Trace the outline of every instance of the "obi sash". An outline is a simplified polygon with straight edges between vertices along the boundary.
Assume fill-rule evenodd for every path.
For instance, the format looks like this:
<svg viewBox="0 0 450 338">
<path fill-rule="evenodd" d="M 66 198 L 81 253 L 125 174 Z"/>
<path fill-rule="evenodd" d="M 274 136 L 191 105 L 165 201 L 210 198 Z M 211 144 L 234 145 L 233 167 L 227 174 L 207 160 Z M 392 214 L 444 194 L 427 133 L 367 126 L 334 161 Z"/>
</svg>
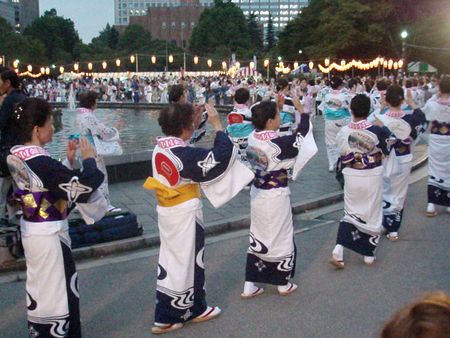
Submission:
<svg viewBox="0 0 450 338">
<path fill-rule="evenodd" d="M 450 127 L 449 123 L 436 121 L 432 121 L 431 126 L 431 134 L 446 136 L 450 136 Z"/>
<path fill-rule="evenodd" d="M 32 192 L 20 189 L 14 192 L 13 199 L 21 205 L 24 220 L 31 222 L 48 222 L 65 220 L 68 215 L 68 204 L 65 200 L 57 198 L 50 191 L 40 192 Z"/>
<path fill-rule="evenodd" d="M 382 165 L 382 156 L 381 152 L 376 153 L 371 155 L 358 153 L 351 153 L 341 157 L 341 161 L 344 166 L 349 168 L 361 170 L 372 169 L 378 167 Z"/>
<path fill-rule="evenodd" d="M 198 184 L 188 184 L 180 186 L 176 188 L 170 188 L 161 183 L 153 177 L 148 177 L 143 186 L 146 189 L 151 190 L 155 190 L 158 203 L 159 206 L 168 207 L 172 207 L 192 199 L 196 198 L 200 198 L 200 188 Z"/>
<path fill-rule="evenodd" d="M 403 156 L 411 154 L 411 146 L 412 140 L 409 138 L 408 138 L 404 140 L 397 140 L 393 147 L 397 156 Z"/>
<path fill-rule="evenodd" d="M 286 168 L 280 170 L 267 172 L 260 170 L 256 170 L 254 182 L 254 186 L 259 189 L 267 190 L 279 188 L 283 187 L 287 187 L 288 183 L 288 177 Z"/>
</svg>

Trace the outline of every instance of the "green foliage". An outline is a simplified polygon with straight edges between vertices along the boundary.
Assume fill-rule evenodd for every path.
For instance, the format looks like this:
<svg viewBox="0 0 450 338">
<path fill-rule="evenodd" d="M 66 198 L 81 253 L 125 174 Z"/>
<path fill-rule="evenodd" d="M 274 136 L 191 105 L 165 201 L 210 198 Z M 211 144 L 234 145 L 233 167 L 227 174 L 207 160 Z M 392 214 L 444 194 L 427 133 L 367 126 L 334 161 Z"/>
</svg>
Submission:
<svg viewBox="0 0 450 338">
<path fill-rule="evenodd" d="M 57 11 L 53 9 L 45 12 L 44 15 L 37 19 L 24 30 L 24 35 L 33 39 L 39 40 L 45 47 L 47 59 L 51 63 L 64 61 L 65 62 L 70 62 L 75 57 L 74 52 L 75 46 L 81 42 L 77 32 L 74 27 L 74 24 L 72 20 L 57 16 Z"/>
<path fill-rule="evenodd" d="M 145 52 L 151 50 L 152 44 L 151 36 L 150 32 L 146 31 L 142 26 L 138 25 L 129 25 L 126 29 L 124 33 L 120 36 L 117 44 L 117 48 L 122 51 L 128 53 Z"/>
<path fill-rule="evenodd" d="M 271 50 L 275 45 L 276 41 L 275 33 L 273 24 L 273 20 L 271 14 L 269 14 L 268 23 L 266 33 L 266 40 L 267 50 Z"/>
<path fill-rule="evenodd" d="M 352 59 L 369 59 L 379 55 L 397 58 L 402 57 L 402 41 L 399 33 L 404 29 L 408 30 L 409 36 L 406 42 L 412 44 L 446 47 L 450 46 L 449 35 L 450 15 L 448 1 L 442 0 L 419 1 L 413 0 L 311 0 L 307 7 L 279 33 L 278 50 L 285 59 L 294 60 L 298 58 L 298 50 L 303 49 L 302 59 L 322 59 L 326 57 Z M 406 56 L 410 59 L 422 59 L 431 63 L 448 64 L 443 57 L 447 55 L 416 50 L 409 48 Z"/>
<path fill-rule="evenodd" d="M 0 18 L 0 55 L 5 56 L 10 65 L 15 59 L 19 59 L 23 65 L 28 63 L 41 65 L 45 64 L 46 59 L 45 54 L 45 46 L 38 40 L 26 37 L 16 33 L 13 31 L 13 27 L 9 25 L 4 18 Z"/>
<path fill-rule="evenodd" d="M 195 26 L 190 39 L 190 50 L 195 53 L 201 55 L 209 55 L 213 54 L 219 50 L 227 50 L 235 52 L 239 49 L 246 51 L 244 57 L 253 56 L 254 46 L 251 40 L 249 29 L 244 15 L 241 9 L 231 2 L 224 2 L 220 0 L 215 0 L 215 6 L 204 10 L 201 15 L 198 24 Z M 221 57 L 229 57 L 230 53 L 226 55 L 221 55 Z"/>
<path fill-rule="evenodd" d="M 257 17 L 254 13 L 250 13 L 248 17 L 247 18 L 247 24 L 250 36 L 251 41 L 253 45 L 253 47 L 257 55 L 258 55 L 262 52 L 264 47 L 263 42 L 263 30 L 262 32 L 261 27 L 257 22 Z"/>
<path fill-rule="evenodd" d="M 119 41 L 119 33 L 115 27 L 111 27 L 108 22 L 105 28 L 101 31 L 98 37 L 93 38 L 91 44 L 94 45 L 102 45 L 111 49 L 116 49 Z"/>
</svg>

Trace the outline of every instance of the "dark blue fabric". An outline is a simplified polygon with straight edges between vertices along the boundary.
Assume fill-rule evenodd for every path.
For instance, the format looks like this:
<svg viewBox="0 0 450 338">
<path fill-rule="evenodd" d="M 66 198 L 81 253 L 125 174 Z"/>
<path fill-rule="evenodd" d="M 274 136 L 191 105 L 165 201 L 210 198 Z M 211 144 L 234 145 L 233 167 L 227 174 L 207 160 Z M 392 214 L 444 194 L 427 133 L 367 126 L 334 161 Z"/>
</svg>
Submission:
<svg viewBox="0 0 450 338">
<path fill-rule="evenodd" d="M 369 234 L 363 232 L 356 228 L 353 224 L 341 220 L 339 226 L 336 243 L 341 245 L 364 256 L 374 256 L 378 241 L 379 236 L 373 236 Z"/>
<path fill-rule="evenodd" d="M 428 203 L 431 203 L 447 207 L 450 207 L 450 191 L 448 191 L 434 185 L 428 184 Z"/>
<path fill-rule="evenodd" d="M 208 182 L 221 175 L 226 171 L 232 158 L 234 146 L 233 144 L 225 133 L 220 131 L 216 135 L 213 148 L 209 149 L 189 147 L 177 147 L 170 149 L 173 154 L 178 157 L 183 165 L 183 168 L 180 172 L 181 177 L 197 182 Z"/>
<path fill-rule="evenodd" d="M 383 227 L 389 232 L 398 232 L 401 225 L 403 212 L 403 210 L 404 209 L 396 211 L 388 212 L 384 210 L 383 213 Z M 388 209 L 389 207 L 389 202 L 383 201 L 383 209 Z"/>
<path fill-rule="evenodd" d="M 29 167 L 43 183 L 43 187 L 48 190 L 58 198 L 72 202 L 86 203 L 93 192 L 101 185 L 104 180 L 104 174 L 97 168 L 95 159 L 91 158 L 83 161 L 83 171 L 69 169 L 60 162 L 48 156 L 37 156 L 37 157 L 27 160 L 26 163 Z M 72 197 L 75 198 L 70 199 L 67 190 L 77 189 L 69 184 L 78 178 L 79 183 L 87 188 L 91 188 L 92 192 L 83 193 Z"/>
<path fill-rule="evenodd" d="M 389 141 L 394 138 L 394 136 L 390 130 L 386 127 L 381 127 L 374 125 L 373 125 L 366 129 L 375 134 L 380 142 L 376 145 L 385 155 L 389 155 L 390 152 L 392 147 L 392 142 Z"/>
<path fill-rule="evenodd" d="M 176 296 L 171 296 L 162 292 L 157 289 L 156 296 L 155 322 L 169 324 L 184 322 L 188 321 L 202 314 L 207 308 L 204 285 L 205 283 L 204 268 L 197 264 L 197 259 L 194 259 L 194 276 L 193 295 L 188 298 L 188 289 L 184 294 L 180 294 Z M 195 246 L 195 258 L 204 248 L 204 239 L 205 235 L 203 227 L 200 224 L 196 223 Z M 182 308 L 173 306 L 173 303 L 183 302 L 183 300 L 193 301 L 193 305 L 187 308 L 186 307 Z M 168 276 L 165 267 L 159 266 L 160 273 L 157 279 L 162 280 Z M 172 273 L 177 273 L 176 271 L 172 271 Z"/>
<path fill-rule="evenodd" d="M 309 122 L 309 114 L 301 114 L 301 119 L 296 131 L 291 135 L 287 135 L 272 139 L 271 142 L 279 147 L 281 151 L 276 157 L 280 161 L 297 157 L 299 151 L 300 145 L 300 138 L 306 136 L 309 130 L 310 125 Z"/>
<path fill-rule="evenodd" d="M 20 90 L 15 90 L 8 94 L 5 98 L 0 108 L 0 129 L 1 133 L 0 138 L 0 145 L 5 145 L 12 146 L 18 144 L 17 135 L 16 131 L 12 127 L 12 116 L 17 105 L 19 103 L 26 99 L 26 97 Z"/>
</svg>

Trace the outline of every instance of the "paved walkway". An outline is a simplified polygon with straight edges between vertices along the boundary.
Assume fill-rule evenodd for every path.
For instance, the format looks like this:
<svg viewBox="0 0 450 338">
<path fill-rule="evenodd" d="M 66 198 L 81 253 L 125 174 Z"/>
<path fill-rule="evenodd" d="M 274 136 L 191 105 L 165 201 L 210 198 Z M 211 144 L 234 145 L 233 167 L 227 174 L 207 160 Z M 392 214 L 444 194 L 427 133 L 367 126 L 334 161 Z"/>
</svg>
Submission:
<svg viewBox="0 0 450 338">
<path fill-rule="evenodd" d="M 295 204 L 308 200 L 318 198 L 326 194 L 341 191 L 340 187 L 335 178 L 335 173 L 329 173 L 324 140 L 324 123 L 323 119 L 320 115 L 315 122 L 314 134 L 319 151 L 315 156 L 307 165 L 296 181 L 291 181 L 289 185 L 291 189 L 291 202 Z M 111 198 L 113 205 L 132 211 L 138 216 L 139 223 L 143 226 L 145 235 L 157 232 L 156 200 L 153 192 L 142 189 L 143 180 L 127 182 L 112 184 L 110 187 Z M 250 212 L 250 199 L 248 190 L 243 190 L 236 197 L 221 208 L 217 209 L 213 208 L 207 200 L 203 198 L 204 204 L 204 220 L 207 227 L 215 223 L 228 220 L 230 218 L 235 218 L 248 216 Z M 427 151 L 426 146 L 417 146 L 415 153 L 415 161 L 423 157 Z"/>
</svg>

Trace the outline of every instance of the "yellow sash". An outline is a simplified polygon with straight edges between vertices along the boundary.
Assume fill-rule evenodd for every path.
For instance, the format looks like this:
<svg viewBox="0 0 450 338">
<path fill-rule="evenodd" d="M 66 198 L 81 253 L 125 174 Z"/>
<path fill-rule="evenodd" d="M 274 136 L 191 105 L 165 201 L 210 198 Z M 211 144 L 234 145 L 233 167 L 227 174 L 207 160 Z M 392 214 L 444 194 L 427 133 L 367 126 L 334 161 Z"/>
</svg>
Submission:
<svg viewBox="0 0 450 338">
<path fill-rule="evenodd" d="M 148 177 L 143 186 L 147 190 L 156 190 L 156 197 L 159 205 L 165 207 L 170 207 L 175 206 L 182 203 L 195 198 L 200 198 L 200 189 L 199 184 L 189 184 L 181 186 L 175 189 L 170 188 L 164 185 L 154 178 L 152 177 Z"/>
</svg>

